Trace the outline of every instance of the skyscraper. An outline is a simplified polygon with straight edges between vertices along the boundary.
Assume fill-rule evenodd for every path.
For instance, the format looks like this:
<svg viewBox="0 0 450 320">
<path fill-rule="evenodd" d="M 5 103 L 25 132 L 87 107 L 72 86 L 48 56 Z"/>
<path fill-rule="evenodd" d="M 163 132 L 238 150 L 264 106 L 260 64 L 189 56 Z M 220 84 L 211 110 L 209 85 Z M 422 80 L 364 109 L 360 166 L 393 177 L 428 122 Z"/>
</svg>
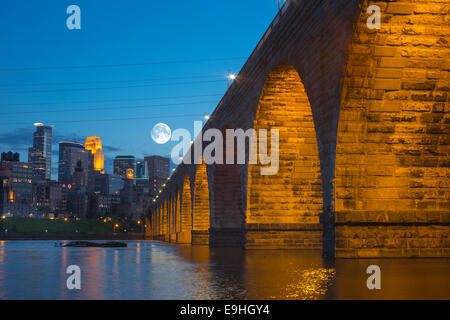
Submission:
<svg viewBox="0 0 450 320">
<path fill-rule="evenodd" d="M 0 161 L 0 177 L 3 177 L 9 179 L 9 183 L 11 194 L 10 201 L 17 202 L 25 204 L 32 204 L 32 194 L 33 170 L 29 164 L 17 161 Z"/>
<path fill-rule="evenodd" d="M 51 179 L 51 169 L 52 147 L 52 130 L 53 126 L 46 126 L 42 123 L 35 123 L 36 131 L 34 132 L 33 147 L 29 148 L 28 159 L 33 168 L 33 174 L 38 178 L 47 179 Z"/>
<path fill-rule="evenodd" d="M 72 178 L 76 168 L 79 161 L 81 161 L 81 165 L 82 171 L 86 176 L 83 180 L 87 180 L 87 174 L 89 166 L 89 160 L 91 155 L 90 151 L 85 149 L 83 145 L 77 142 L 68 142 L 64 141 L 59 143 L 59 157 L 58 178 L 58 182 L 68 184 L 72 183 Z"/>
<path fill-rule="evenodd" d="M 146 161 L 137 161 L 136 164 L 136 168 L 135 177 L 138 178 L 147 178 L 147 180 L 149 176 L 148 171 L 148 165 Z"/>
<path fill-rule="evenodd" d="M 166 183 L 168 178 L 170 174 L 170 159 L 165 157 L 154 155 L 156 156 L 147 156 L 143 159 L 148 165 L 148 169 L 150 189 L 149 193 L 155 196 L 162 187 L 162 185 Z"/>
<path fill-rule="evenodd" d="M 114 174 L 119 175 L 125 178 L 127 177 L 127 172 L 128 168 L 133 170 L 133 174 L 135 174 L 136 170 L 136 158 L 133 156 L 116 156 L 114 160 Z"/>
<path fill-rule="evenodd" d="M 103 173 L 104 171 L 104 156 L 102 150 L 102 144 L 100 138 L 101 137 L 96 136 L 86 137 L 85 146 L 84 144 L 85 149 L 90 150 L 92 154 L 93 160 L 93 166 L 94 170 Z"/>
</svg>

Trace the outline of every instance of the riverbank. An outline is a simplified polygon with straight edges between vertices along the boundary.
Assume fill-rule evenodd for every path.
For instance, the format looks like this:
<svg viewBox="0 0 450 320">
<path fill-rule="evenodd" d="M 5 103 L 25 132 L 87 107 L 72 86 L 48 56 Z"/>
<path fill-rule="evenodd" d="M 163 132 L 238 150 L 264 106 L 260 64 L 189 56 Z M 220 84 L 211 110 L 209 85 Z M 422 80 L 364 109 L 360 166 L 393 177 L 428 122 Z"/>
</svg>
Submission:
<svg viewBox="0 0 450 320">
<path fill-rule="evenodd" d="M 79 220 L 71 219 L 44 219 L 30 218 L 13 217 L 9 218 L 4 218 L 0 219 L 0 240 L 140 240 L 144 239 L 144 227 L 136 221 L 132 220 L 106 219 L 102 220 L 92 219 L 83 219 Z"/>
<path fill-rule="evenodd" d="M 0 240 L 145 240 L 145 235 L 142 233 L 122 233 L 112 234 L 114 233 L 106 234 L 56 234 L 34 233 L 15 233 L 11 234 L 0 234 Z"/>
</svg>

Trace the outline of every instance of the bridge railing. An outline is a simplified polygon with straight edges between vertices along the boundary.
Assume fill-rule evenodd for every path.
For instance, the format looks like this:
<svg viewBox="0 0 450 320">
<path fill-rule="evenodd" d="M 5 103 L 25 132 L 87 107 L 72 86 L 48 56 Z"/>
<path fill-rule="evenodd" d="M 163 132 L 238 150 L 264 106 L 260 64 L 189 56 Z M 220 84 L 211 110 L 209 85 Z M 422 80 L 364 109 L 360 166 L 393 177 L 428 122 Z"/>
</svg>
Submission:
<svg viewBox="0 0 450 320">
<path fill-rule="evenodd" d="M 292 0 L 286 0 L 283 4 L 282 6 L 275 17 L 266 31 L 251 54 L 247 60 L 248 61 L 252 59 L 252 58 L 260 48 L 266 40 L 272 31 L 272 29 L 276 26 L 280 19 L 285 13 L 290 4 L 291 4 Z"/>
</svg>

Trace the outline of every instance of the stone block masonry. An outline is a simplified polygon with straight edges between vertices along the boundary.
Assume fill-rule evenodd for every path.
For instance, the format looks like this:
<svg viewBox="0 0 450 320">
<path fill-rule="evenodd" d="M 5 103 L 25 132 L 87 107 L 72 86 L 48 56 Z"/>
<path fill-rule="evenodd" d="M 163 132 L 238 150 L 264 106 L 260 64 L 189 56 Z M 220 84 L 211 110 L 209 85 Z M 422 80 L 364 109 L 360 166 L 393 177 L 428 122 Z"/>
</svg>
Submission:
<svg viewBox="0 0 450 320">
<path fill-rule="evenodd" d="M 209 165 L 181 164 L 147 212 L 147 236 L 154 239 L 168 239 L 172 242 L 218 246 L 240 246 L 249 249 L 322 249 L 325 255 L 341 258 L 404 257 L 450 257 L 450 205 L 450 106 L 450 49 L 449 0 L 290 0 L 281 10 L 206 123 L 204 129 L 278 129 L 280 133 L 279 172 L 272 176 L 260 176 L 260 164 L 215 164 Z M 381 30 L 367 28 L 367 7 L 375 4 L 381 8 Z"/>
</svg>

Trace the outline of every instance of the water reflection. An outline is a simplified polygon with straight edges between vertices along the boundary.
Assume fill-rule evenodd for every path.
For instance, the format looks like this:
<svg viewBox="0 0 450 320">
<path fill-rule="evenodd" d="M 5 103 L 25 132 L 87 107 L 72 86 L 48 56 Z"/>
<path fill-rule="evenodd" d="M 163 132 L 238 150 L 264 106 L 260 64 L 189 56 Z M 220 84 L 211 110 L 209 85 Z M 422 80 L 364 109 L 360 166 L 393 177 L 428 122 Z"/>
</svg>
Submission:
<svg viewBox="0 0 450 320">
<path fill-rule="evenodd" d="M 128 248 L 66 248 L 54 247 L 52 241 L 0 241 L 0 298 L 5 299 L 400 299 L 450 299 L 450 259 L 415 260 L 411 259 L 365 260 L 348 260 L 326 261 L 322 259 L 320 252 L 303 251 L 251 250 L 181 246 L 177 246 L 149 241 L 128 241 Z M 380 265 L 382 272 L 382 290 L 368 290 L 366 286 L 366 267 L 372 264 Z M 82 290 L 67 290 L 66 285 L 66 267 L 74 264 L 80 266 L 82 273 Z"/>
</svg>

